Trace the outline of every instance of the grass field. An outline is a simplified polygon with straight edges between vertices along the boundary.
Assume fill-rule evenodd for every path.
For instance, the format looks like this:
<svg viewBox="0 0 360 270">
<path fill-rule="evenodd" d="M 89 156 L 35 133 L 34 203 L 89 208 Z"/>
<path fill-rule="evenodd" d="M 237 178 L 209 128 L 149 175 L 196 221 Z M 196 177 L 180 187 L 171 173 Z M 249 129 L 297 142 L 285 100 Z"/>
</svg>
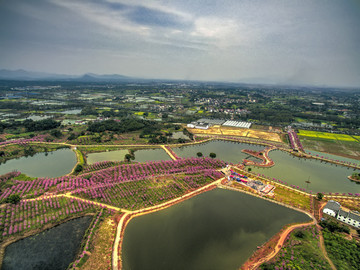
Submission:
<svg viewBox="0 0 360 270">
<path fill-rule="evenodd" d="M 332 233 L 327 230 L 323 230 L 324 241 L 328 255 L 334 264 L 338 268 L 336 269 L 346 270 L 359 269 L 360 261 L 360 243 L 354 240 L 350 241 L 345 238 L 343 234 L 337 233 Z"/>
<path fill-rule="evenodd" d="M 342 156 L 356 159 L 360 160 L 360 143 L 356 141 L 351 141 L 331 140 L 323 139 L 315 137 L 311 137 L 299 136 L 299 137 L 304 148 L 308 150 L 313 150 Z"/>
<path fill-rule="evenodd" d="M 303 195 L 303 194 L 288 190 L 288 189 L 281 186 L 276 186 L 274 192 L 276 200 L 289 205 L 293 205 L 295 206 L 309 211 L 310 209 L 310 197 L 308 196 Z"/>
<path fill-rule="evenodd" d="M 352 136 L 344 134 L 339 134 L 323 132 L 313 131 L 303 130 L 299 130 L 299 131 L 298 135 L 301 136 L 314 138 L 331 140 L 346 141 L 351 141 L 358 142 L 360 138 L 359 139 L 360 136 Z"/>
</svg>

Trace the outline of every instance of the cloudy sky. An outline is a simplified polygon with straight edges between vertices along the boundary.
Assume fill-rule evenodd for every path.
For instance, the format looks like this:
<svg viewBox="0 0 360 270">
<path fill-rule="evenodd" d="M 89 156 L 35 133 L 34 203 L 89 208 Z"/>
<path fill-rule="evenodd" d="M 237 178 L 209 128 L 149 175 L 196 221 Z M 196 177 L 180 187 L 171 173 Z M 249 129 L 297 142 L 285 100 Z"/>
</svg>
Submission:
<svg viewBox="0 0 360 270">
<path fill-rule="evenodd" d="M 190 79 L 285 84 L 296 84 L 342 86 L 360 86 L 360 0 L 354 0 L 260 0 L 86 0 L 0 0 L 0 68 L 36 71 L 66 74 L 83 74 L 89 72 L 101 74 L 117 74 L 147 78 Z"/>
</svg>

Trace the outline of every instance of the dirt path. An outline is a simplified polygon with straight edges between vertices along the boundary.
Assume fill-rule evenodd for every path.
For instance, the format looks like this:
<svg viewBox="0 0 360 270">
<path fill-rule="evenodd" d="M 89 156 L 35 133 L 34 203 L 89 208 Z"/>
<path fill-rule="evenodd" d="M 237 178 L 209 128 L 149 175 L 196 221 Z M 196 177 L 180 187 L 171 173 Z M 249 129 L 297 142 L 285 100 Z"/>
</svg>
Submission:
<svg viewBox="0 0 360 270">
<path fill-rule="evenodd" d="M 313 221 L 307 223 L 297 224 L 289 227 L 282 233 L 278 242 L 276 245 L 275 249 L 272 252 L 255 263 L 247 268 L 245 269 L 252 270 L 258 269 L 258 268 L 261 264 L 270 260 L 276 256 L 281 249 L 282 248 L 287 236 L 295 229 L 300 228 L 306 226 L 313 225 L 317 223 L 315 219 L 313 219 Z"/>
<path fill-rule="evenodd" d="M 125 224 L 125 222 L 126 218 L 131 214 L 124 214 L 121 218 L 117 227 L 116 236 L 114 241 L 114 245 L 112 251 L 112 269 L 114 270 L 118 270 L 119 268 L 119 263 L 118 265 L 119 260 L 118 253 L 120 244 L 120 240 L 122 231 Z"/>
<path fill-rule="evenodd" d="M 325 257 L 329 264 L 332 269 L 332 270 L 336 270 L 336 268 L 331 259 L 329 258 L 325 247 L 324 240 L 321 229 L 322 229 L 317 223 L 317 226 L 319 230 L 319 235 L 320 247 L 324 257 Z M 320 207 L 319 208 L 319 220 L 321 220 L 322 216 L 322 210 L 326 204 L 325 202 L 322 202 Z"/>
<path fill-rule="evenodd" d="M 312 221 L 308 223 L 298 224 L 291 226 L 284 231 L 281 235 L 275 248 L 272 252 L 258 261 L 252 265 L 243 269 L 253 270 L 258 269 L 259 266 L 265 262 L 269 261 L 276 256 L 283 246 L 287 236 L 294 230 L 302 227 L 312 225 L 316 225 L 319 230 L 319 236 L 320 248 L 323 254 L 323 255 L 328 262 L 332 270 L 336 270 L 336 267 L 328 256 L 327 252 L 325 248 L 323 236 L 322 235 L 320 226 L 317 223 L 316 219 L 313 216 L 313 221 Z M 319 209 L 319 219 L 322 217 L 321 213 L 322 208 L 326 205 L 323 203 Z"/>
<path fill-rule="evenodd" d="M 161 148 L 169 155 L 171 159 L 176 160 L 178 159 L 171 153 L 172 152 L 168 150 L 165 146 L 166 145 L 161 145 Z"/>
<path fill-rule="evenodd" d="M 320 248 L 323 254 L 323 255 L 326 259 L 330 265 L 331 269 L 333 270 L 337 270 L 337 269 L 330 258 L 329 258 L 325 247 L 324 240 L 321 230 L 320 226 L 318 224 L 317 226 L 319 229 L 319 234 Z"/>
</svg>

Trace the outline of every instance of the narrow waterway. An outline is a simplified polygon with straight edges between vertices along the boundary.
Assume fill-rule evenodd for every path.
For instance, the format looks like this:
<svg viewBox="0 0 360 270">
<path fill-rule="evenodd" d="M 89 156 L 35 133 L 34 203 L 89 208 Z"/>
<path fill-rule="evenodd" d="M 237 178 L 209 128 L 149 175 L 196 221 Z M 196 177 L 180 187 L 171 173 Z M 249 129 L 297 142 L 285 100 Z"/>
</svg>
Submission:
<svg viewBox="0 0 360 270">
<path fill-rule="evenodd" d="M 252 170 L 257 173 L 263 174 L 272 178 L 276 178 L 286 182 L 290 185 L 295 185 L 313 192 L 351 193 L 360 193 L 360 184 L 349 180 L 347 177 L 348 176 L 355 172 L 360 172 L 360 171 L 348 168 L 343 166 L 317 160 L 300 158 L 296 157 L 285 152 L 276 150 L 269 153 L 270 158 L 274 160 L 275 166 L 268 168 L 263 168 L 253 167 Z M 307 180 L 311 183 L 306 183 Z"/>
</svg>

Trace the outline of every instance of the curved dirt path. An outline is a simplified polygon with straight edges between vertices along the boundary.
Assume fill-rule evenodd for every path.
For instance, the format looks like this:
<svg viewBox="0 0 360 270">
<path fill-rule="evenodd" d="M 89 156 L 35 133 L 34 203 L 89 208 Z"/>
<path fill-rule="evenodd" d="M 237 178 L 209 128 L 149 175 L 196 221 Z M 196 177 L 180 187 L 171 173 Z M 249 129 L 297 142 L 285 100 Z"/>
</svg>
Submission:
<svg viewBox="0 0 360 270">
<path fill-rule="evenodd" d="M 256 270 L 261 264 L 270 260 L 276 256 L 281 249 L 282 248 L 287 236 L 295 229 L 300 228 L 302 227 L 316 224 L 317 222 L 314 218 L 313 221 L 306 223 L 299 224 L 293 225 L 289 227 L 282 233 L 280 238 L 277 243 L 275 249 L 269 254 L 253 264 L 247 268 L 245 269 L 252 270 Z"/>
<path fill-rule="evenodd" d="M 320 248 L 323 254 L 323 255 L 326 259 L 330 265 L 331 269 L 333 270 L 337 270 L 337 269 L 330 258 L 329 258 L 325 247 L 324 240 L 321 229 L 319 231 L 319 238 L 320 244 Z M 317 225 L 318 227 L 320 226 L 318 225 Z"/>
<path fill-rule="evenodd" d="M 330 267 L 333 269 L 331 270 L 335 270 L 337 269 L 330 258 L 328 256 L 325 246 L 324 239 L 322 233 L 321 228 L 317 223 L 317 226 L 319 230 L 319 234 L 320 248 L 323 254 L 323 255 L 326 259 L 330 265 Z M 326 204 L 324 201 L 319 208 L 319 214 L 318 212 L 319 218 L 320 221 L 322 217 L 322 210 L 325 206 Z"/>
<path fill-rule="evenodd" d="M 307 214 L 312 217 L 313 221 L 306 223 L 298 224 L 291 226 L 284 231 L 281 236 L 276 245 L 275 249 L 269 254 L 258 261 L 252 265 L 244 269 L 254 270 L 258 269 L 258 268 L 261 264 L 266 262 L 269 261 L 276 256 L 283 246 L 287 236 L 295 229 L 311 225 L 316 225 L 319 230 L 319 236 L 320 248 L 323 254 L 323 255 L 328 262 L 332 270 L 337 270 L 337 269 L 331 260 L 328 256 L 324 243 L 323 235 L 322 235 L 320 226 L 318 225 L 317 221 L 313 216 L 308 213 Z M 319 209 L 319 219 L 321 219 L 322 208 L 326 205 L 325 204 L 324 202 Z"/>
</svg>

